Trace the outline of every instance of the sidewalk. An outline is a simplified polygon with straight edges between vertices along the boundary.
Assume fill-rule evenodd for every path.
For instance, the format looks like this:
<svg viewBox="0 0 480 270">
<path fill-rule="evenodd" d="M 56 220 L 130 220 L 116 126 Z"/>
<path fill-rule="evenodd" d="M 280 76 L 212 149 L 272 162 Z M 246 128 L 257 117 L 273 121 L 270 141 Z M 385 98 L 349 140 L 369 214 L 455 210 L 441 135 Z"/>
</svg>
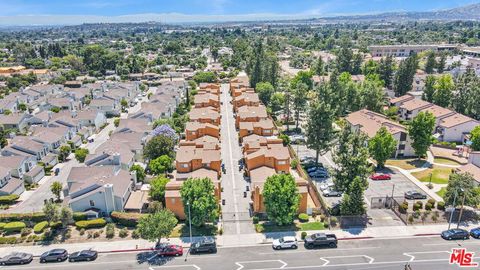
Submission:
<svg viewBox="0 0 480 270">
<path fill-rule="evenodd" d="M 64 244 L 40 245 L 30 246 L 16 245 L 0 247 L 0 257 L 14 251 L 20 251 L 32 253 L 35 256 L 39 256 L 44 252 L 54 248 L 64 248 L 71 252 L 87 249 L 93 249 L 103 253 L 146 251 L 151 250 L 155 244 L 142 239 L 133 240 L 111 241 Z M 309 235 L 317 232 L 334 233 L 340 241 L 345 240 L 379 238 L 400 238 L 431 235 L 436 235 L 447 229 L 448 224 L 441 224 L 418 226 L 396 226 L 380 227 L 356 228 L 341 230 L 308 231 Z M 283 232 L 260 234 L 262 233 L 217 236 L 216 240 L 219 247 L 229 247 L 248 246 L 266 244 L 270 244 L 275 239 L 284 236 L 295 236 L 301 240 L 301 231 L 297 232 Z M 183 238 L 169 238 L 168 243 L 181 245 L 185 247 L 189 247 L 189 237 Z M 203 237 L 193 237 L 194 243 Z M 464 227 L 466 229 L 470 229 L 474 226 Z M 455 224 L 452 224 L 452 228 L 455 228 Z M 164 242 L 168 241 L 163 239 Z"/>
</svg>

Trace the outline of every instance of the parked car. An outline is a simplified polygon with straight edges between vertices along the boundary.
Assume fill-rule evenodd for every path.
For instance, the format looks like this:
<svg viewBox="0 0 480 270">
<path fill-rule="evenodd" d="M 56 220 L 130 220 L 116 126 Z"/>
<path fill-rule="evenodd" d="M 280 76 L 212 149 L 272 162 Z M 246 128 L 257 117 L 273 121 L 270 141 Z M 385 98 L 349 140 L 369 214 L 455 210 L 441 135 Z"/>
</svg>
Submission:
<svg viewBox="0 0 480 270">
<path fill-rule="evenodd" d="M 206 252 L 213 253 L 217 252 L 217 250 L 216 243 L 214 239 L 203 239 L 203 240 L 193 243 L 190 249 L 190 253 L 194 254 L 197 253 Z"/>
<path fill-rule="evenodd" d="M 305 136 L 303 135 L 297 134 L 295 134 L 290 136 L 289 135 L 291 143 L 295 144 L 304 143 L 306 142 Z"/>
<path fill-rule="evenodd" d="M 52 262 L 54 261 L 59 262 L 64 261 L 68 259 L 68 254 L 67 250 L 63 249 L 53 249 L 44 253 L 40 256 L 40 261 L 41 263 Z"/>
<path fill-rule="evenodd" d="M 69 261 L 71 262 L 84 261 L 92 261 L 96 259 L 98 255 L 98 252 L 93 250 L 84 250 L 76 252 L 72 253 L 69 257 Z"/>
<path fill-rule="evenodd" d="M 310 173 L 315 172 L 319 170 L 326 170 L 322 167 L 317 166 L 314 166 L 310 167 L 306 169 L 307 173 Z"/>
<path fill-rule="evenodd" d="M 328 189 L 327 189 L 323 191 L 323 195 L 326 197 L 340 197 L 342 196 L 342 192 L 334 190 Z"/>
<path fill-rule="evenodd" d="M 0 265 L 9 265 L 22 264 L 26 264 L 30 263 L 33 259 L 33 255 L 28 253 L 20 252 L 13 252 L 8 255 L 0 259 Z"/>
<path fill-rule="evenodd" d="M 319 186 L 320 190 L 322 190 L 323 191 L 328 189 L 334 187 L 334 183 L 330 182 L 322 184 Z"/>
<path fill-rule="evenodd" d="M 157 254 L 161 256 L 182 256 L 183 254 L 183 247 L 178 245 L 166 245 L 164 246 L 163 246 L 158 249 L 155 250 L 157 250 Z"/>
<path fill-rule="evenodd" d="M 307 248 L 311 248 L 319 246 L 327 246 L 331 248 L 333 248 L 337 247 L 338 240 L 335 234 L 315 233 L 305 238 L 305 245 Z"/>
<path fill-rule="evenodd" d="M 378 173 L 376 173 L 374 174 L 370 177 L 372 180 L 391 180 L 391 178 L 390 174 Z"/>
<path fill-rule="evenodd" d="M 412 191 L 406 191 L 404 195 L 405 199 L 427 199 L 427 195 L 424 194 L 420 192 L 411 190 Z"/>
<path fill-rule="evenodd" d="M 480 227 L 476 227 L 478 228 L 471 229 L 470 232 L 470 236 L 471 236 L 478 239 L 480 238 Z"/>
<path fill-rule="evenodd" d="M 448 240 L 452 240 L 467 239 L 471 236 L 469 236 L 469 232 L 463 229 L 452 229 L 441 232 L 441 236 L 442 238 Z"/>
<path fill-rule="evenodd" d="M 305 156 L 301 158 L 300 157 L 300 162 L 303 163 L 315 162 L 315 157 Z"/>
<path fill-rule="evenodd" d="M 282 249 L 297 249 L 298 245 L 297 240 L 295 237 L 291 236 L 287 236 L 277 239 L 275 239 L 272 244 L 273 249 L 279 250 Z"/>
<path fill-rule="evenodd" d="M 313 178 L 328 178 L 329 175 L 327 171 L 323 170 L 318 170 L 316 171 L 315 171 L 309 174 L 310 177 Z"/>
</svg>

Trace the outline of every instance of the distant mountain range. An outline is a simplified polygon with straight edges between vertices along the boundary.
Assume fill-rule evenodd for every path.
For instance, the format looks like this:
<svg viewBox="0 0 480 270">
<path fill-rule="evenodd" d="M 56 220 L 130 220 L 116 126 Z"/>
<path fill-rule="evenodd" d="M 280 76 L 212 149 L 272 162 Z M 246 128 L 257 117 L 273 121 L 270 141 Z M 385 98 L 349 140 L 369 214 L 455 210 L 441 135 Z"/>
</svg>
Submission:
<svg viewBox="0 0 480 270">
<path fill-rule="evenodd" d="M 317 20 L 336 21 L 400 21 L 423 20 L 480 20 L 480 3 L 469 5 L 451 9 L 434 11 L 424 12 L 392 12 L 375 14 L 363 15 L 353 15 L 329 17 L 320 18 Z"/>
</svg>

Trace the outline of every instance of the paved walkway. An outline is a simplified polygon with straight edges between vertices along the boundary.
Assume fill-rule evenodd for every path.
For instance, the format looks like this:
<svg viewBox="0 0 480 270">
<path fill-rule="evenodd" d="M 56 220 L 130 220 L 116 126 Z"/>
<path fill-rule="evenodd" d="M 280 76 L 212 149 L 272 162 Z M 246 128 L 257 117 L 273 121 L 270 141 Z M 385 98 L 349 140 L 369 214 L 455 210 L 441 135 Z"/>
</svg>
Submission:
<svg viewBox="0 0 480 270">
<path fill-rule="evenodd" d="M 87 249 L 92 249 L 101 252 L 119 252 L 138 251 L 146 249 L 151 249 L 155 243 L 140 239 L 134 240 L 125 240 L 96 242 L 94 241 L 81 243 L 42 245 L 27 246 L 15 245 L 0 248 L 0 256 L 3 256 L 13 251 L 22 251 L 31 253 L 37 256 L 48 250 L 55 248 L 64 248 L 71 252 Z M 398 226 L 357 228 L 342 230 L 338 230 L 308 231 L 309 235 L 316 232 L 335 233 L 340 240 L 355 239 L 381 238 L 386 239 L 412 237 L 438 234 L 442 231 L 447 229 L 448 224 L 433 224 L 435 225 L 412 226 Z M 301 232 L 280 232 L 276 233 L 270 233 L 262 234 L 258 233 L 246 234 L 222 235 L 216 237 L 217 244 L 222 247 L 250 246 L 255 245 L 268 244 L 279 237 L 289 235 L 295 235 L 297 239 L 301 239 Z M 189 244 L 189 237 L 177 238 L 165 239 L 161 242 L 168 242 L 172 244 L 178 244 L 188 248 Z M 201 237 L 194 237 L 193 242 L 198 241 Z M 466 227 L 461 228 L 471 229 L 474 226 Z"/>
</svg>

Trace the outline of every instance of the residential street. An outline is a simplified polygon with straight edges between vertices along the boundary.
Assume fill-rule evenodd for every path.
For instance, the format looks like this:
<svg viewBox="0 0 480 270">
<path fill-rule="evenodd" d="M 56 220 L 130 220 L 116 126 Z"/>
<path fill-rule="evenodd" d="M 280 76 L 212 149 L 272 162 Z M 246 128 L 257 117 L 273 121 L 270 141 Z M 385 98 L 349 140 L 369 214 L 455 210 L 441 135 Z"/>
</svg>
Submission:
<svg viewBox="0 0 480 270">
<path fill-rule="evenodd" d="M 239 161 L 242 157 L 241 150 L 238 141 L 238 135 L 235 126 L 235 120 L 233 114 L 233 107 L 231 103 L 232 98 L 229 92 L 229 84 L 222 84 L 221 89 L 221 100 L 223 103 L 221 106 L 221 113 L 222 117 L 221 122 L 221 147 L 223 164 L 225 165 L 226 173 L 222 175 L 222 184 L 223 190 L 222 197 L 225 201 L 225 205 L 222 206 L 222 218 L 224 234 L 237 234 L 254 233 L 254 231 L 249 213 L 250 191 L 245 199 L 243 195 L 248 184 L 244 179 L 243 172 L 239 170 Z"/>
<path fill-rule="evenodd" d="M 224 248 L 219 248 L 216 254 L 186 255 L 186 249 L 182 258 L 162 258 L 149 251 L 139 252 L 100 254 L 98 259 L 93 262 L 70 263 L 68 262 L 44 264 L 38 264 L 38 257 L 29 265 L 8 267 L 8 269 L 83 269 L 87 268 L 91 270 L 107 269 L 111 270 L 130 269 L 215 269 L 235 270 L 292 269 L 372 269 L 403 270 L 406 262 L 410 262 L 411 270 L 432 270 L 461 269 L 457 266 L 449 265 L 449 253 L 452 248 L 464 247 L 469 251 L 476 252 L 475 261 L 480 261 L 480 240 L 457 241 L 448 242 L 436 237 L 418 237 L 414 238 L 357 240 L 340 241 L 337 248 L 332 249 L 326 248 L 307 250 L 300 244 L 298 250 L 286 250 L 276 251 L 269 245 L 262 245 L 246 247 Z"/>
</svg>

